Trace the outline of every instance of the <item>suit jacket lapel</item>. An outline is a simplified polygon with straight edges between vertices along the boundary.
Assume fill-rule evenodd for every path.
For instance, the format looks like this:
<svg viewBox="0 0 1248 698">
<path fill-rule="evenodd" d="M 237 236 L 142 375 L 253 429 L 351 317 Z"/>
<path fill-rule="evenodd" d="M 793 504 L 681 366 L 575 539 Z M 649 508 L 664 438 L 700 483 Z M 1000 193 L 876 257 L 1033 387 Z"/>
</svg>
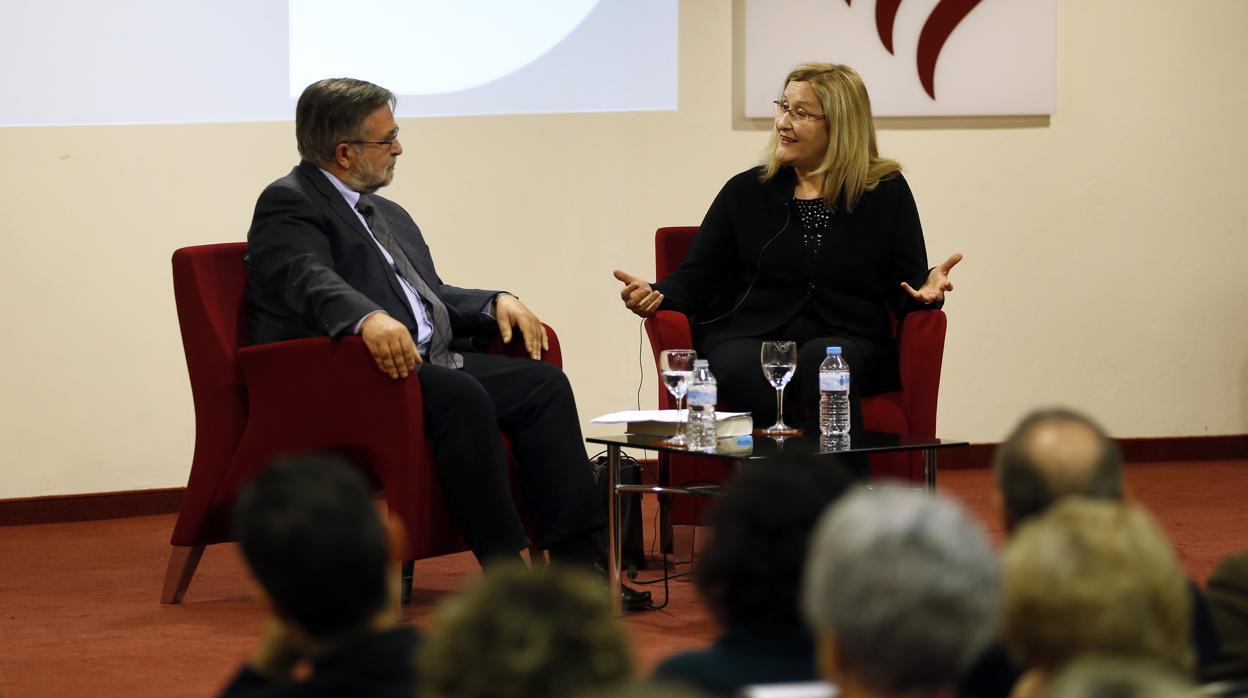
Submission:
<svg viewBox="0 0 1248 698">
<path fill-rule="evenodd" d="M 327 205 L 345 227 L 353 231 L 362 238 L 373 252 L 377 262 L 393 292 L 402 302 L 403 307 L 407 307 L 407 296 L 396 275 L 382 254 L 378 244 L 338 190 L 328 180 L 319 167 L 307 161 L 301 161 L 295 168 L 297 172 L 308 180 L 312 185 L 325 199 Z M 416 319 L 412 317 L 413 327 Z"/>
<path fill-rule="evenodd" d="M 326 200 L 329 207 L 338 217 L 342 223 L 372 243 L 372 238 L 355 213 L 346 202 L 342 195 L 328 180 L 325 175 L 317 166 L 306 161 L 301 161 L 296 170 L 311 182 L 313 186 Z"/>
</svg>

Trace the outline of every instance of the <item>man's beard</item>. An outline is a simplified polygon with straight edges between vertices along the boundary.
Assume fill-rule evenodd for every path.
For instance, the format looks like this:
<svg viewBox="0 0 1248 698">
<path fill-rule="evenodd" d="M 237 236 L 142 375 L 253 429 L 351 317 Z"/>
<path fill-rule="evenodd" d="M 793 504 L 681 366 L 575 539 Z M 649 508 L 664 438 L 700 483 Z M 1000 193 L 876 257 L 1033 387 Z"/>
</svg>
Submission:
<svg viewBox="0 0 1248 698">
<path fill-rule="evenodd" d="M 362 164 L 362 168 L 353 175 L 352 188 L 361 193 L 368 195 L 389 184 L 394 176 L 392 167 L 395 161 L 391 159 L 390 164 L 381 168 L 374 168 L 370 165 Z"/>
</svg>

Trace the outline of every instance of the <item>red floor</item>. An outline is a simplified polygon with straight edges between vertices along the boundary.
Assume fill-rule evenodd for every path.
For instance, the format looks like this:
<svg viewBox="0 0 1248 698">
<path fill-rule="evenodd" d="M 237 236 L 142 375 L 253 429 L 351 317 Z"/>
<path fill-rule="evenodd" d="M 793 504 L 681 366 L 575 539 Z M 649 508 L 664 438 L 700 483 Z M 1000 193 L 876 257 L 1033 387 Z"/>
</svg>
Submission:
<svg viewBox="0 0 1248 698">
<path fill-rule="evenodd" d="M 157 602 L 174 516 L 159 516 L 106 521 L 0 528 L 0 688 L 8 698 L 72 695 L 121 696 L 206 696 L 216 692 L 255 643 L 262 615 L 249 599 L 247 577 L 232 545 L 213 546 L 205 555 L 184 604 L 164 607 Z M 1151 509 L 1165 525 L 1191 575 L 1202 582 L 1219 559 L 1248 545 L 1248 461 L 1153 464 L 1128 467 L 1128 481 L 1133 496 Z M 668 609 L 628 615 L 625 622 L 634 639 L 640 666 L 645 670 L 672 652 L 704 644 L 715 632 L 711 619 L 688 581 L 673 582 L 673 599 Z M 414 624 L 423 628 L 435 603 L 478 573 L 471 557 L 465 554 L 418 563 L 414 602 L 407 614 Z M 991 474 L 985 470 L 942 472 L 941 487 L 964 501 L 1000 540 L 991 494 Z"/>
</svg>

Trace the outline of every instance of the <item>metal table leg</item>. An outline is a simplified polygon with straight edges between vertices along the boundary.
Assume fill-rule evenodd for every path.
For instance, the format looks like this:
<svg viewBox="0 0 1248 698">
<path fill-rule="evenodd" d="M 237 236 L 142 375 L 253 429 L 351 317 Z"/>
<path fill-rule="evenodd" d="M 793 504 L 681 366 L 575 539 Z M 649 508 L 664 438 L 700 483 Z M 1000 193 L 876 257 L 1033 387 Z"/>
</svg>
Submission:
<svg viewBox="0 0 1248 698">
<path fill-rule="evenodd" d="M 621 450 L 620 445 L 610 444 L 607 451 L 608 531 L 608 572 L 609 582 L 608 589 L 614 614 L 618 616 L 623 613 L 621 591 L 621 536 L 619 516 L 620 512 L 619 493 Z"/>
<path fill-rule="evenodd" d="M 923 449 L 924 473 L 924 479 L 926 487 L 929 492 L 936 492 L 937 463 L 937 454 L 936 449 L 932 448 Z"/>
</svg>

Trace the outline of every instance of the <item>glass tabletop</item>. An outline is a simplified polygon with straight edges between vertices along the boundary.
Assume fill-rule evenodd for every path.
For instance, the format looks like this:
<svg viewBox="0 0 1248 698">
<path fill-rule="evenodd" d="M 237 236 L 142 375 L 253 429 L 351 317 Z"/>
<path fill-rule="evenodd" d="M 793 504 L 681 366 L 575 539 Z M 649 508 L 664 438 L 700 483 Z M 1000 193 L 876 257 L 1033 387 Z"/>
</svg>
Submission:
<svg viewBox="0 0 1248 698">
<path fill-rule="evenodd" d="M 663 452 L 745 460 L 774 457 L 782 453 L 789 455 L 875 453 L 939 449 L 968 446 L 969 442 L 942 438 L 926 438 L 876 432 L 863 432 L 849 435 L 848 443 L 822 439 L 817 434 L 780 438 L 759 435 L 718 438 L 715 452 L 694 451 L 666 444 L 665 437 L 628 434 L 586 437 L 588 443 L 653 450 Z"/>
</svg>

